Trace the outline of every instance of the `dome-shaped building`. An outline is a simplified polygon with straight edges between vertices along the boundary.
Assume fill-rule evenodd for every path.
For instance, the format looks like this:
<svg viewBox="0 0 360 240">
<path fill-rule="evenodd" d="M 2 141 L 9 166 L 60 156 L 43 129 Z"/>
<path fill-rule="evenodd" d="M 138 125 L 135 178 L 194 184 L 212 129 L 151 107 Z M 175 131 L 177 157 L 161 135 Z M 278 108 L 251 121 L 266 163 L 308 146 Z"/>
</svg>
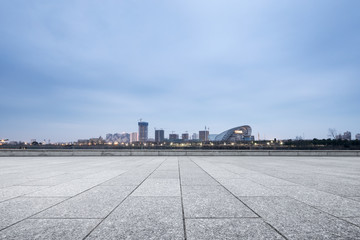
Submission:
<svg viewBox="0 0 360 240">
<path fill-rule="evenodd" d="M 250 141 L 254 140 L 254 136 L 251 136 L 252 130 L 250 126 L 246 125 L 242 126 L 236 127 L 225 131 L 219 134 L 215 137 L 215 141 L 231 142 L 242 141 Z"/>
</svg>

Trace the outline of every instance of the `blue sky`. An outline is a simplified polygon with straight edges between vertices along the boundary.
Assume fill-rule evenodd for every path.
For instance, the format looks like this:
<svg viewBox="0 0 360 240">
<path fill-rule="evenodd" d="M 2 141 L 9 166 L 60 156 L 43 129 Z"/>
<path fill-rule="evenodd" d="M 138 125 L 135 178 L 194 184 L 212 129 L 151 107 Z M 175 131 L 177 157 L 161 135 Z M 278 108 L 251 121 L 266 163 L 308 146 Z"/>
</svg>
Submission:
<svg viewBox="0 0 360 240">
<path fill-rule="evenodd" d="M 248 124 L 252 126 L 254 135 L 269 139 L 273 138 L 284 139 L 303 135 L 307 138 L 327 138 L 329 128 L 336 128 L 338 132 L 351 131 L 355 136 L 360 130 L 360 1 L 269 0 L 257 1 L 159 1 L 24 1 L 10 0 L 0 2 L 0 137 L 12 140 L 49 139 L 53 141 L 72 141 L 81 138 L 96 137 L 108 133 L 137 131 L 137 120 L 141 118 L 149 123 L 150 136 L 154 135 L 153 128 L 164 128 L 167 134 L 173 131 L 194 133 L 208 125 L 211 133 L 219 133 L 231 127 Z"/>
</svg>

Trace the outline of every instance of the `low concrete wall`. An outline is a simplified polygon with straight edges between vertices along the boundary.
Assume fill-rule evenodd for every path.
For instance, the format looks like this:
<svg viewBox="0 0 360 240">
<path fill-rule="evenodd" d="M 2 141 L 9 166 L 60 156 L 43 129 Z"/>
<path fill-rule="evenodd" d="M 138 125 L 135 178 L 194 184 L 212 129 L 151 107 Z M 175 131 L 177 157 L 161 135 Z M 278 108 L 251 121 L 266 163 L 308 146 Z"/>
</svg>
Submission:
<svg viewBox="0 0 360 240">
<path fill-rule="evenodd" d="M 76 149 L 72 150 L 58 149 L 31 149 L 26 150 L 18 149 L 0 149 L 0 157 L 20 157 L 43 156 L 49 157 L 54 156 L 60 157 L 63 156 L 354 156 L 360 156 L 360 150 L 343 151 L 323 150 L 247 150 L 127 150 L 105 149 Z"/>
</svg>

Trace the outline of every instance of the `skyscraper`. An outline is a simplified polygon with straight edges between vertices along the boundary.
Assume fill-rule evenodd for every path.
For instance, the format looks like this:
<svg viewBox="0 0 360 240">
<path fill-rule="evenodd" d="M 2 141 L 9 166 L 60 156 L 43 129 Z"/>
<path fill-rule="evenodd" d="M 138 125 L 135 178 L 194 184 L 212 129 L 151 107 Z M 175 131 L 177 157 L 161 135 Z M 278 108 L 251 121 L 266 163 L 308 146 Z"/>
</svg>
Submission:
<svg viewBox="0 0 360 240">
<path fill-rule="evenodd" d="M 155 142 L 163 142 L 164 140 L 164 130 L 155 130 Z"/>
<path fill-rule="evenodd" d="M 136 132 L 134 132 L 130 134 L 130 142 L 137 142 L 138 140 L 138 133 Z"/>
<path fill-rule="evenodd" d="M 183 133 L 182 136 L 182 140 L 185 141 L 189 140 L 189 134 L 187 133 Z"/>
<path fill-rule="evenodd" d="M 199 140 L 202 141 L 208 141 L 209 139 L 209 131 L 205 130 L 201 130 L 203 131 L 199 131 Z"/>
<path fill-rule="evenodd" d="M 360 140 L 360 133 L 359 133 L 355 135 L 355 139 L 358 140 Z"/>
<path fill-rule="evenodd" d="M 138 141 L 141 142 L 146 142 L 148 139 L 148 122 L 138 122 Z"/>
<path fill-rule="evenodd" d="M 342 139 L 345 140 L 349 140 L 350 142 L 351 138 L 351 132 L 347 131 L 345 132 L 344 133 Z"/>
<path fill-rule="evenodd" d="M 171 141 L 179 139 L 179 135 L 177 134 L 171 133 L 173 134 L 169 134 L 169 140 Z"/>
</svg>

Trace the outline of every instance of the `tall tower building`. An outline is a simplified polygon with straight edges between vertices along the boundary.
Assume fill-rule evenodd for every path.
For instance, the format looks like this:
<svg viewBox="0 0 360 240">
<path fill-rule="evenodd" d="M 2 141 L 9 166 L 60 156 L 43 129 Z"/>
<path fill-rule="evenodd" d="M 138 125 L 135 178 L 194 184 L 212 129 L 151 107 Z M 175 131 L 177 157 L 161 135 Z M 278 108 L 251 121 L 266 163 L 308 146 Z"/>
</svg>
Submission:
<svg viewBox="0 0 360 240">
<path fill-rule="evenodd" d="M 130 134 L 130 142 L 132 143 L 133 142 L 137 142 L 138 140 L 138 133 L 136 132 L 134 132 Z"/>
<path fill-rule="evenodd" d="M 360 140 L 360 133 L 359 133 L 355 135 L 355 139 L 358 140 Z"/>
<path fill-rule="evenodd" d="M 188 141 L 189 139 L 189 134 L 187 133 L 183 133 L 182 136 L 182 140 L 184 141 Z"/>
<path fill-rule="evenodd" d="M 351 138 L 351 132 L 347 131 L 345 132 L 344 133 L 342 139 L 345 140 L 349 140 L 350 142 Z"/>
<path fill-rule="evenodd" d="M 148 139 L 148 122 L 138 122 L 138 141 L 141 142 L 146 142 Z"/>
<path fill-rule="evenodd" d="M 208 141 L 209 139 L 209 131 L 205 130 L 201 131 L 199 131 L 199 140 L 202 141 Z"/>
<path fill-rule="evenodd" d="M 163 142 L 164 140 L 164 130 L 155 130 L 155 142 Z"/>
<path fill-rule="evenodd" d="M 171 133 L 173 134 L 169 134 L 169 139 L 170 141 L 177 140 L 179 139 L 179 135 L 177 134 Z"/>
</svg>

